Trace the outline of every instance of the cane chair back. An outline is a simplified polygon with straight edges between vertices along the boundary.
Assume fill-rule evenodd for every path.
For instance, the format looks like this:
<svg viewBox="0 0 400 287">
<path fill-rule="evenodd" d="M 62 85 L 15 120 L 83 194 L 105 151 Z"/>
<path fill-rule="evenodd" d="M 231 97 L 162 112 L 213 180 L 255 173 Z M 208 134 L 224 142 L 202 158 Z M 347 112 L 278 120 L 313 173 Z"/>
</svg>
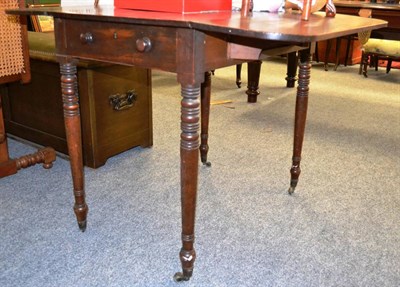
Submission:
<svg viewBox="0 0 400 287">
<path fill-rule="evenodd" d="M 6 9 L 13 9 L 24 6 L 24 0 L 2 0 L 0 7 L 0 31 L 1 35 L 0 40 L 0 84 L 21 80 L 23 82 L 28 82 L 30 79 L 29 56 L 27 38 L 26 18 L 6 14 Z"/>
</svg>

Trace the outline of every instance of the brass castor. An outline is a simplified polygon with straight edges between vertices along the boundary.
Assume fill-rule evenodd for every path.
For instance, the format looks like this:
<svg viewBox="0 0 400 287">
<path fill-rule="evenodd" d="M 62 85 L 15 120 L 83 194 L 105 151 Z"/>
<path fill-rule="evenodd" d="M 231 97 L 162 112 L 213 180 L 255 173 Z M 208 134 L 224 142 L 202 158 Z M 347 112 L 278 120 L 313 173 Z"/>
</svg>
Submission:
<svg viewBox="0 0 400 287">
<path fill-rule="evenodd" d="M 173 278 L 175 282 L 180 282 L 189 281 L 189 280 L 191 276 L 184 275 L 182 272 L 179 272 L 175 273 L 175 274 Z"/>
<path fill-rule="evenodd" d="M 202 163 L 204 164 L 203 165 L 207 167 L 211 167 L 211 162 L 207 161 Z"/>
<path fill-rule="evenodd" d="M 288 190 L 288 192 L 291 196 L 293 194 L 297 185 L 298 181 L 298 179 L 292 179 L 290 183 L 290 186 Z"/>
<path fill-rule="evenodd" d="M 78 222 L 79 229 L 83 232 L 85 232 L 85 231 L 87 227 L 87 220 L 80 222 Z"/>
</svg>

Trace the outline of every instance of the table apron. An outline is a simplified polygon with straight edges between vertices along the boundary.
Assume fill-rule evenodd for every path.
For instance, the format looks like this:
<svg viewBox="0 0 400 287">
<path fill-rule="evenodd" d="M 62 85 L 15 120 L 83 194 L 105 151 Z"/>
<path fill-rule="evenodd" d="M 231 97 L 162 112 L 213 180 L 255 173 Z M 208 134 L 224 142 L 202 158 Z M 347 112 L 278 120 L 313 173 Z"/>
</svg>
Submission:
<svg viewBox="0 0 400 287">
<path fill-rule="evenodd" d="M 200 63 L 195 72 L 200 73 L 248 61 L 248 58 L 230 58 L 229 43 L 233 42 L 255 47 L 261 50 L 272 49 L 289 46 L 289 43 L 279 41 L 234 37 L 229 37 L 225 35 L 216 33 L 206 33 L 192 29 L 187 29 L 174 27 L 154 26 L 136 24 L 114 23 L 99 21 L 89 21 L 59 18 L 55 18 L 56 52 L 58 56 L 84 59 L 139 67 L 151 69 L 157 69 L 171 72 L 180 73 L 185 68 L 180 61 L 182 54 L 188 54 L 187 47 L 193 47 L 193 58 L 189 61 Z M 203 57 L 203 61 L 198 61 L 196 57 Z M 186 43 L 186 47 L 182 47 L 182 43 Z"/>
</svg>

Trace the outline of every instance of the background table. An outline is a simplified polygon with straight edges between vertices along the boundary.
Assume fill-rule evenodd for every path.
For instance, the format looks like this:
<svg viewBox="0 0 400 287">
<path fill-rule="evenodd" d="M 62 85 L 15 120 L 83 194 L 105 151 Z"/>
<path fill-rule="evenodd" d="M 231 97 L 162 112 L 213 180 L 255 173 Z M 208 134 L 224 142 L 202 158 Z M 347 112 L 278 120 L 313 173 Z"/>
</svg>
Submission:
<svg viewBox="0 0 400 287">
<path fill-rule="evenodd" d="M 357 15 L 360 9 L 372 9 L 372 18 L 380 19 L 384 20 L 388 22 L 388 26 L 386 27 L 375 30 L 371 33 L 373 38 L 378 38 L 387 39 L 400 40 L 400 4 L 373 3 L 361 1 L 335 1 L 335 5 L 337 10 L 337 13 L 351 15 Z"/>
</svg>

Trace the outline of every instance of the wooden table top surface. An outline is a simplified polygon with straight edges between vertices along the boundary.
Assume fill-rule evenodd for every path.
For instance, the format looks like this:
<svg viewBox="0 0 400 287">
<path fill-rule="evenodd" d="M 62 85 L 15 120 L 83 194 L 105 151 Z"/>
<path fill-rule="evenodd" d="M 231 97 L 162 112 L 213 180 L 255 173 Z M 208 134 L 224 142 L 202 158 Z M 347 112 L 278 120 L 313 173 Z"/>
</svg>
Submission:
<svg viewBox="0 0 400 287">
<path fill-rule="evenodd" d="M 126 9 L 116 9 L 111 6 L 100 6 L 96 8 L 92 6 L 75 6 L 70 7 L 56 7 L 19 9 L 7 10 L 9 14 L 30 15 L 49 15 L 57 18 L 98 21 L 133 24 L 195 29 L 201 31 L 248 37 L 266 40 L 289 41 L 304 43 L 329 39 L 356 33 L 361 31 L 382 28 L 387 26 L 387 21 L 346 15 L 338 15 L 333 18 L 325 17 L 325 13 L 320 12 L 312 14 L 309 21 L 301 21 L 299 12 L 278 13 L 256 12 L 247 17 L 243 17 L 240 12 L 231 11 L 206 13 L 194 13 L 188 14 L 142 11 Z"/>
</svg>

